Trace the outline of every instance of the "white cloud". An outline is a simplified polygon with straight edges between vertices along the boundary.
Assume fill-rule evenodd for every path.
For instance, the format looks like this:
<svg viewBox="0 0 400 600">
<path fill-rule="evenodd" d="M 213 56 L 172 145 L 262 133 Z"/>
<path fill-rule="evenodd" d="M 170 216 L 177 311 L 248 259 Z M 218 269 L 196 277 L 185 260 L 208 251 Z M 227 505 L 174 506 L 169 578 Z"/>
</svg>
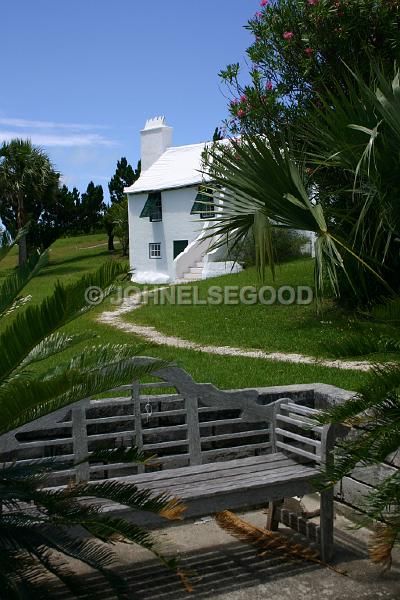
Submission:
<svg viewBox="0 0 400 600">
<path fill-rule="evenodd" d="M 54 122 L 50 121 L 30 120 L 15 118 L 10 118 L 0 117 L 0 125 L 11 127 L 31 129 L 65 129 L 81 131 L 87 131 L 99 129 L 106 129 L 109 127 L 102 125 L 82 124 L 72 123 Z"/>
<path fill-rule="evenodd" d="M 28 130 L 16 131 L 7 130 L 5 131 L 0 130 L 0 142 L 7 142 L 15 138 L 30 139 L 33 144 L 41 146 L 60 146 L 64 147 L 99 146 L 114 146 L 116 142 L 96 133 L 91 133 L 91 132 L 70 134 L 59 133 L 33 132 Z"/>
</svg>

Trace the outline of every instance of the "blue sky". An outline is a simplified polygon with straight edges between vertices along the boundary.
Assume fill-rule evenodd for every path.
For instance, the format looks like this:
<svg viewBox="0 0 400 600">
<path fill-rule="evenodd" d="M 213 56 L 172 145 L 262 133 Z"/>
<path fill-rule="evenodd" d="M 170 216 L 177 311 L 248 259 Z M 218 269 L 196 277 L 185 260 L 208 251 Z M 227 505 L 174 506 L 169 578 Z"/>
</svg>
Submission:
<svg viewBox="0 0 400 600">
<path fill-rule="evenodd" d="M 174 145 L 193 143 L 209 139 L 214 129 L 226 116 L 227 102 L 217 74 L 227 63 L 244 60 L 246 48 L 250 45 L 250 33 L 242 27 L 259 6 L 258 0 L 15 0 L 1 0 L 0 37 L 2 44 L 0 99 L 0 142 L 15 137 L 29 137 L 47 150 L 57 169 L 61 171 L 68 186 L 84 190 L 90 180 L 102 184 L 107 196 L 107 182 L 114 171 L 117 159 L 124 155 L 135 166 L 139 156 L 139 132 L 148 117 L 165 114 L 168 124 L 174 128 Z"/>
</svg>

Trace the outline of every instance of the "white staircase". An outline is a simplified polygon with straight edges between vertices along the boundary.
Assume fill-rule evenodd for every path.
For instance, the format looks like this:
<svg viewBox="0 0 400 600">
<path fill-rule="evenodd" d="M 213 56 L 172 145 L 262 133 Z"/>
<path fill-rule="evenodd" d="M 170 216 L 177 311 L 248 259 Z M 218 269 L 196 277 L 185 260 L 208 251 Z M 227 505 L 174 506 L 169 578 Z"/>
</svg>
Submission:
<svg viewBox="0 0 400 600">
<path fill-rule="evenodd" d="M 201 279 L 202 279 L 202 274 L 204 265 L 204 261 L 199 261 L 195 263 L 195 266 L 190 267 L 188 271 L 183 275 L 183 281 L 195 281 Z"/>
</svg>

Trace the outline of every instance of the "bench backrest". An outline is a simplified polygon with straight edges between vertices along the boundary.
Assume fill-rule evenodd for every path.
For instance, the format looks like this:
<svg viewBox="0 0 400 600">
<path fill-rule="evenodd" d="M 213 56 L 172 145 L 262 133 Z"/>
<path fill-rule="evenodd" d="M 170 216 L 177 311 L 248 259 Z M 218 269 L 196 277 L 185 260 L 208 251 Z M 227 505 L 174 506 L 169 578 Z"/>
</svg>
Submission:
<svg viewBox="0 0 400 600">
<path fill-rule="evenodd" d="M 221 460 L 233 459 L 271 451 L 272 443 L 271 425 L 273 410 L 270 406 L 258 405 L 258 392 L 254 390 L 222 391 L 209 384 L 197 384 L 184 370 L 174 367 L 161 370 L 156 374 L 162 381 L 151 383 L 136 382 L 110 390 L 107 398 L 85 400 L 55 412 L 26 425 L 0 438 L 0 458 L 6 461 L 37 462 L 50 455 L 61 467 L 52 477 L 54 485 L 66 483 L 73 477 L 78 481 L 126 475 L 144 471 L 144 467 L 131 464 L 109 464 L 82 461 L 99 447 L 114 447 L 136 445 L 146 452 L 157 455 L 158 468 L 173 468 Z"/>
</svg>

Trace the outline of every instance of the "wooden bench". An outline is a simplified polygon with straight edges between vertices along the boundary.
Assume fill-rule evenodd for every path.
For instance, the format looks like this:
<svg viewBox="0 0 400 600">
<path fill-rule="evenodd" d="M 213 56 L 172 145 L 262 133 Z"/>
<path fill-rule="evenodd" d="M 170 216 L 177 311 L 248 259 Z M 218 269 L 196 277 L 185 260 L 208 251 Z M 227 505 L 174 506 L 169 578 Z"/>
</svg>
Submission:
<svg viewBox="0 0 400 600">
<path fill-rule="evenodd" d="M 117 478 L 157 492 L 168 492 L 183 499 L 187 507 L 186 518 L 211 514 L 227 509 L 244 509 L 269 503 L 267 527 L 277 529 L 280 520 L 320 543 L 322 560 L 330 560 L 333 548 L 333 491 L 327 491 L 320 494 L 320 527 L 311 526 L 303 517 L 288 514 L 282 507 L 282 499 L 314 492 L 313 479 L 330 458 L 333 442 L 333 428 L 317 426 L 312 418 L 316 410 L 296 403 L 289 398 L 282 398 L 266 405 L 260 404 L 257 390 L 222 391 L 209 384 L 198 384 L 182 369 L 172 367 L 156 372 L 161 381 L 153 383 L 134 382 L 131 386 L 122 386 L 111 392 L 125 395 L 94 400 L 89 399 L 53 413 L 0 438 L 0 456 L 5 460 L 15 459 L 20 462 L 38 461 L 44 455 L 52 455 L 64 464 L 69 459 L 72 467 L 55 473 L 55 484 L 62 484 L 75 476 L 77 481 L 110 478 Z M 157 453 L 157 468 L 123 464 L 94 464 L 86 462 L 75 467 L 73 463 L 89 455 L 100 444 L 119 446 L 135 444 L 143 450 Z M 151 388 L 168 390 L 174 388 L 174 393 L 150 394 Z M 148 516 L 136 514 L 134 519 L 148 523 Z M 104 510 L 116 510 L 115 506 L 106 506 Z"/>
</svg>

